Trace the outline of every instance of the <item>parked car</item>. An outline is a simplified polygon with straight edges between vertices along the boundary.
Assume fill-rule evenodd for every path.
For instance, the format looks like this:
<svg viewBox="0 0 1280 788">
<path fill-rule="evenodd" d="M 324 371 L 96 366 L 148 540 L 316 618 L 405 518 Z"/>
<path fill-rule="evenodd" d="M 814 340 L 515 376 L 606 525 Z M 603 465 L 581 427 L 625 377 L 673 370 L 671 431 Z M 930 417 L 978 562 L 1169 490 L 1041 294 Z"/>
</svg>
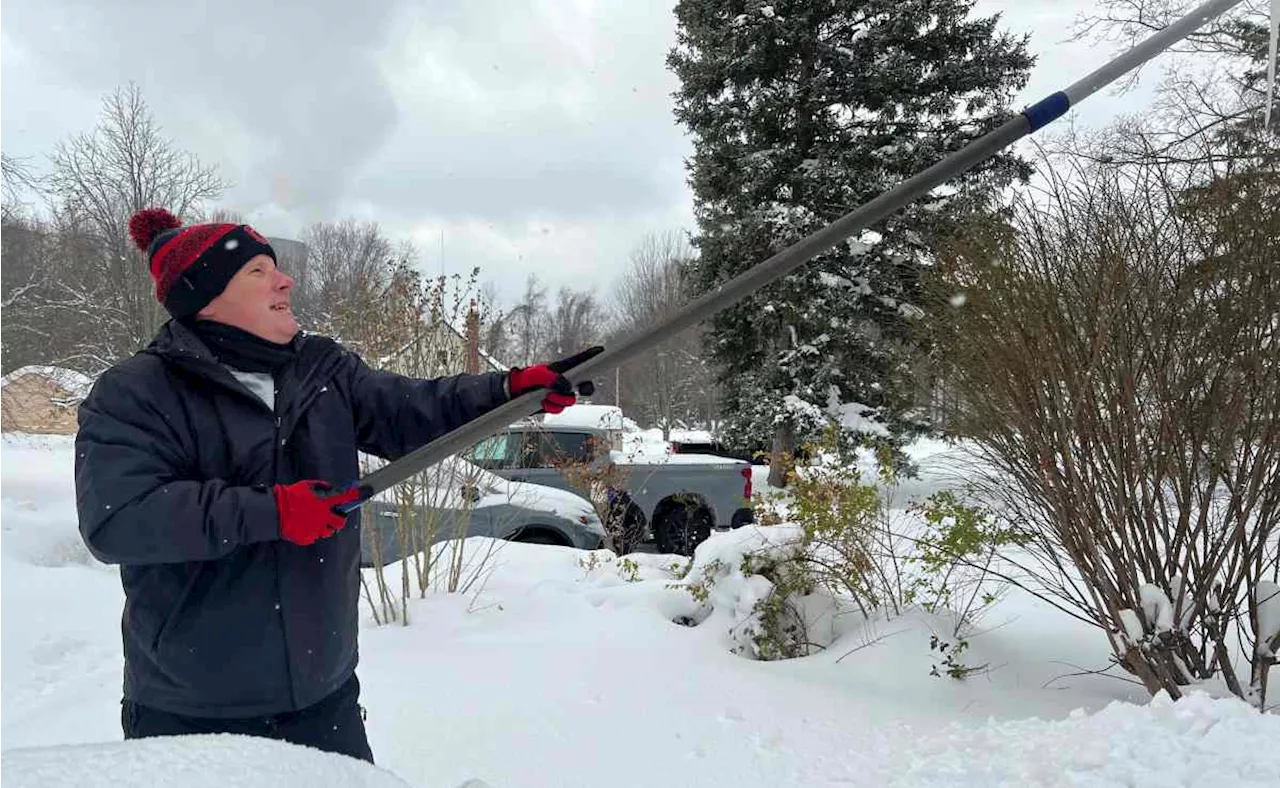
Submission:
<svg viewBox="0 0 1280 788">
<path fill-rule="evenodd" d="M 567 490 L 505 479 L 455 456 L 423 473 L 411 507 L 402 507 L 397 497 L 405 492 L 394 488 L 377 495 L 363 506 L 362 566 L 384 565 L 401 559 L 400 521 L 406 515 L 415 519 L 410 525 L 419 535 L 410 549 L 424 550 L 427 539 L 432 543 L 459 537 L 482 536 L 520 542 L 566 546 L 586 550 L 599 549 L 607 545 L 606 531 L 591 502 Z"/>
<path fill-rule="evenodd" d="M 629 552 L 641 541 L 654 540 L 659 551 L 687 555 L 716 528 L 736 528 L 753 520 L 751 467 L 748 463 L 714 456 L 682 454 L 631 453 L 623 450 L 622 415 L 617 408 L 578 406 L 557 417 L 521 421 L 463 453 L 476 464 L 506 478 L 582 492 L 586 481 L 605 488 L 590 491 L 610 519 L 619 552 Z"/>
</svg>

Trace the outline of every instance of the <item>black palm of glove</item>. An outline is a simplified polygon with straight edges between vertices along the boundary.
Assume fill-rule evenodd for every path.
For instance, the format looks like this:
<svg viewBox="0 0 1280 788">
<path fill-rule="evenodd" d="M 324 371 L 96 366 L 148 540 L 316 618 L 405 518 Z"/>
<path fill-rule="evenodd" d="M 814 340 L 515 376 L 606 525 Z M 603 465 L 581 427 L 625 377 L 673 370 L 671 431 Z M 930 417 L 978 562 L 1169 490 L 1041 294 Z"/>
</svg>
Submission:
<svg viewBox="0 0 1280 788">
<path fill-rule="evenodd" d="M 513 368 L 509 374 L 508 384 L 511 397 L 514 398 L 534 389 L 548 389 L 548 393 L 541 404 L 547 413 L 559 413 L 576 402 L 575 387 L 563 374 L 602 352 L 605 348 L 596 346 L 564 359 L 550 363 L 521 368 Z M 589 380 L 577 384 L 576 391 L 579 396 L 591 396 L 595 390 L 594 384 Z"/>
</svg>

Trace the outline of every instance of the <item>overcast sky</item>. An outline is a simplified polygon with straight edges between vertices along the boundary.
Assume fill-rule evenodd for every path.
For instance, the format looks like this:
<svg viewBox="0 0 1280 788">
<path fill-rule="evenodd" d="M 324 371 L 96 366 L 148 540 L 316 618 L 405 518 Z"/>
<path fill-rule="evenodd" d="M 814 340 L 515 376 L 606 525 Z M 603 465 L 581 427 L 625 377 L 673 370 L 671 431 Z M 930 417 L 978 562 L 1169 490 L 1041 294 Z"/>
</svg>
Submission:
<svg viewBox="0 0 1280 788">
<path fill-rule="evenodd" d="M 691 200 L 682 166 L 690 144 L 672 116 L 672 93 L 678 85 L 663 61 L 675 38 L 671 4 L 649 0 L 482 0 L 355 0 L 173 2 L 169 0 L 5 0 L 0 35 L 0 146 L 6 154 L 41 160 L 59 139 L 94 127 L 104 95 L 130 81 L 137 82 L 166 134 L 221 172 L 233 185 L 222 201 L 268 235 L 294 237 L 310 221 L 350 217 L 376 219 L 392 237 L 417 241 L 426 271 L 462 272 L 476 265 L 510 298 L 531 271 L 553 284 L 608 286 L 643 233 L 691 227 Z M 1039 58 L 1023 104 L 1066 85 L 1103 61 L 1110 48 L 1067 41 L 1072 20 L 1095 5 L 1083 0 L 978 0 L 981 12 L 1003 12 L 1006 28 L 1031 34 L 1031 49 Z M 1149 91 L 1094 96 L 1080 111 L 1077 122 L 1093 126 L 1140 107 Z"/>
</svg>

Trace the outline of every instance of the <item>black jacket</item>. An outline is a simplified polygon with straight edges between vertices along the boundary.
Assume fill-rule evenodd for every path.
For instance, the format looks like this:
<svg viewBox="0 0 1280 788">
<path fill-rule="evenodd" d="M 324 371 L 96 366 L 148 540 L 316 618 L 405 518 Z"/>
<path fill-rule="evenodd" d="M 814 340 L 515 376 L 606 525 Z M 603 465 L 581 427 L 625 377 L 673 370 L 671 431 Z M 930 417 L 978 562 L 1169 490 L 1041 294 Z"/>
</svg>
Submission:
<svg viewBox="0 0 1280 788">
<path fill-rule="evenodd" d="M 502 374 L 418 380 L 373 370 L 331 339 L 300 336 L 295 360 L 278 375 L 275 413 L 224 369 L 192 332 L 170 321 L 147 349 L 104 372 L 80 408 L 76 452 L 76 484 L 80 531 L 97 559 L 119 565 L 126 598 L 122 624 L 125 662 L 124 695 L 131 702 L 189 716 L 232 717 L 266 715 L 303 708 L 323 699 L 350 678 L 356 666 L 360 544 L 358 509 L 339 534 L 304 548 L 281 540 L 272 484 L 319 478 L 340 487 L 358 478 L 357 450 L 392 460 L 506 401 Z"/>
</svg>

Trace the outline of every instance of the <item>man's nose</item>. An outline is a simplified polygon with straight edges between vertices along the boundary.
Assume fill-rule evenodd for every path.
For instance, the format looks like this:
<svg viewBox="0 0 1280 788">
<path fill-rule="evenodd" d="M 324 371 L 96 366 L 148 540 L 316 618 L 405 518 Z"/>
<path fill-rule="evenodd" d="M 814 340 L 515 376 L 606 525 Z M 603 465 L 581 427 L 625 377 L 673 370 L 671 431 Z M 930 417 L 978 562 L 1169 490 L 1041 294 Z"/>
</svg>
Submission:
<svg viewBox="0 0 1280 788">
<path fill-rule="evenodd" d="M 288 275 L 281 272 L 277 271 L 276 289 L 281 290 L 286 290 L 291 288 L 295 281 Z"/>
</svg>

